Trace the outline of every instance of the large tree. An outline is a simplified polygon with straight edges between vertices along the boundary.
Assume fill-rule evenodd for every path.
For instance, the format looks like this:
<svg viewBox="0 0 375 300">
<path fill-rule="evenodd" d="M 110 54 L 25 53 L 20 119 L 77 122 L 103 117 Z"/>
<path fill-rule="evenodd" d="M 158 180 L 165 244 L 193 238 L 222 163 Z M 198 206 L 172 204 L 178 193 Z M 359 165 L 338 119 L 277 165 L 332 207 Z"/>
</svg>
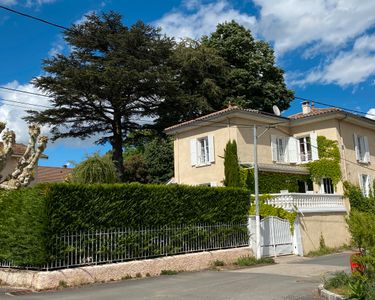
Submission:
<svg viewBox="0 0 375 300">
<path fill-rule="evenodd" d="M 168 62 L 174 46 L 173 40 L 161 35 L 160 30 L 139 21 L 130 27 L 124 25 L 119 14 L 111 12 L 100 16 L 93 14 L 88 15 L 84 23 L 73 25 L 70 29 L 65 31 L 65 39 L 70 46 L 71 52 L 67 55 L 59 54 L 52 58 L 44 60 L 44 70 L 48 74 L 34 79 L 34 84 L 52 97 L 52 108 L 39 112 L 35 111 L 31 112 L 27 120 L 52 126 L 53 139 L 69 137 L 78 137 L 83 139 L 92 136 L 99 136 L 96 142 L 102 144 L 108 142 L 112 145 L 112 157 L 120 178 L 123 179 L 124 172 L 123 159 L 123 146 L 124 138 L 132 131 L 140 127 L 136 120 L 141 116 L 153 114 L 155 109 L 168 91 L 173 90 L 170 69 Z"/>
<path fill-rule="evenodd" d="M 158 107 L 157 114 L 156 126 L 159 131 L 171 125 L 194 118 L 194 117 L 218 110 L 222 109 L 224 104 L 223 99 L 224 95 L 221 86 L 224 85 L 228 71 L 228 64 L 218 53 L 215 49 L 203 45 L 199 42 L 190 39 L 181 41 L 174 50 L 174 52 L 169 61 L 171 68 L 174 72 L 175 87 Z"/>
<path fill-rule="evenodd" d="M 224 102 L 234 102 L 245 108 L 259 109 L 263 111 L 272 112 L 272 106 L 276 104 L 282 110 L 287 109 L 294 97 L 293 92 L 286 87 L 283 75 L 283 70 L 275 65 L 275 61 L 274 52 L 267 42 L 260 40 L 255 40 L 249 30 L 234 21 L 218 24 L 216 31 L 209 36 L 202 38 L 202 44 L 216 50 L 226 61 L 231 66 L 225 80 L 220 86 L 223 90 Z"/>
</svg>

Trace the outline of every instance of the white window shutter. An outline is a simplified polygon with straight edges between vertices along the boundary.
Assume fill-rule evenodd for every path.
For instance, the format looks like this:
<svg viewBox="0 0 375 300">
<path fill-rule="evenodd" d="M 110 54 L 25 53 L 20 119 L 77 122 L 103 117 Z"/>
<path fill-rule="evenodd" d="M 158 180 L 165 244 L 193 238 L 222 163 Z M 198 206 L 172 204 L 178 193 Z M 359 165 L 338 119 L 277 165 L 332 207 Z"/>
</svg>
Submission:
<svg viewBox="0 0 375 300">
<path fill-rule="evenodd" d="M 370 176 L 372 175 L 368 176 L 369 183 L 369 187 L 370 193 L 372 193 L 374 196 L 374 180 L 372 176 Z"/>
<path fill-rule="evenodd" d="M 288 139 L 288 143 L 287 147 L 288 149 L 288 153 L 289 163 L 298 163 L 298 140 L 294 137 L 289 137 Z"/>
<path fill-rule="evenodd" d="M 318 150 L 317 138 L 317 134 L 314 132 L 313 132 L 311 133 L 310 134 L 311 152 L 312 156 L 312 160 L 314 161 L 319 159 Z"/>
<path fill-rule="evenodd" d="M 362 174 L 358 174 L 359 182 L 359 186 L 361 190 L 363 195 L 365 194 L 365 186 L 363 181 L 363 177 Z"/>
<path fill-rule="evenodd" d="M 209 148 L 208 157 L 209 162 L 211 163 L 215 161 L 214 142 L 214 138 L 213 135 L 209 135 L 208 138 L 208 144 Z"/>
<path fill-rule="evenodd" d="M 359 149 L 358 142 L 358 138 L 356 133 L 354 133 L 353 136 L 355 149 L 356 159 L 358 162 L 360 159 Z"/>
<path fill-rule="evenodd" d="M 364 138 L 364 142 L 365 154 L 365 162 L 368 162 L 366 163 L 370 162 L 370 154 L 369 149 L 368 140 L 367 136 L 362 137 Z"/>
<path fill-rule="evenodd" d="M 197 141 L 196 139 L 192 139 L 190 142 L 190 147 L 191 161 L 191 165 L 193 166 L 197 165 Z"/>
<path fill-rule="evenodd" d="M 276 136 L 272 135 L 271 136 L 271 147 L 272 157 L 272 161 L 277 161 L 277 151 Z"/>
</svg>

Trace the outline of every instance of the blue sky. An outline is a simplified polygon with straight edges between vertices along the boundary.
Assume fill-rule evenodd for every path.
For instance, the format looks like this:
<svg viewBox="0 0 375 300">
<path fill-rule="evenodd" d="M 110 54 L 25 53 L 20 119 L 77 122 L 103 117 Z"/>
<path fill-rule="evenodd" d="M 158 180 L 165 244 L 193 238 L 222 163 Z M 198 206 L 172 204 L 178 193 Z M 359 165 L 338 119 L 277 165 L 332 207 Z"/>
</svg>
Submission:
<svg viewBox="0 0 375 300">
<path fill-rule="evenodd" d="M 183 1 L 171 0 L 148 1 L 142 0 L 81 1 L 63 0 L 0 0 L 0 4 L 69 27 L 72 23 L 84 21 L 84 15 L 91 12 L 117 11 L 123 15 L 125 23 L 129 25 L 140 19 L 147 23 L 162 27 L 164 33 L 177 38 L 186 37 L 198 38 L 215 30 L 215 24 L 233 19 L 250 29 L 257 38 L 266 40 L 274 47 L 277 58 L 277 64 L 285 70 L 285 77 L 288 85 L 298 96 L 330 104 L 375 114 L 375 13 L 375 0 L 318 0 L 290 0 L 286 1 L 280 0 L 187 0 Z M 35 88 L 29 83 L 31 79 L 42 74 L 41 63 L 43 59 L 67 49 L 60 30 L 32 20 L 0 10 L 1 61 L 0 68 L 0 85 L 2 86 L 35 92 Z M 48 161 L 41 161 L 41 165 L 60 166 L 70 161 L 78 162 L 95 151 L 105 152 L 110 148 L 93 146 L 94 139 L 83 141 L 76 139 L 67 139 L 50 144 L 46 152 L 50 157 Z M 25 115 L 24 107 L 17 107 L 8 102 L 0 102 L 0 119 L 6 121 L 11 129 L 16 130 L 18 142 L 27 142 L 27 126 L 20 118 Z M 48 105 L 48 99 L 24 94 L 9 92 L 2 90 L 0 94 L 1 99 Z M 295 100 L 285 115 L 300 111 L 300 100 Z M 44 133 L 48 134 L 48 129 L 44 128 Z"/>
</svg>

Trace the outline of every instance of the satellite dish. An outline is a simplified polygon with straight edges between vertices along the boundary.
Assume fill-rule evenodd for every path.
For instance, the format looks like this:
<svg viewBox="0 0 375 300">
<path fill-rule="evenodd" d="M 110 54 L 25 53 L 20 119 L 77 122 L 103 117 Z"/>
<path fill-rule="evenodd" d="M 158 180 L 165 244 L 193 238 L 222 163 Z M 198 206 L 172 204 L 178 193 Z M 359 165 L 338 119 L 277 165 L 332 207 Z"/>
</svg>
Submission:
<svg viewBox="0 0 375 300">
<path fill-rule="evenodd" d="M 280 116 L 281 114 L 280 110 L 279 109 L 276 105 L 273 105 L 272 109 L 273 107 L 273 111 L 276 116 Z"/>
</svg>

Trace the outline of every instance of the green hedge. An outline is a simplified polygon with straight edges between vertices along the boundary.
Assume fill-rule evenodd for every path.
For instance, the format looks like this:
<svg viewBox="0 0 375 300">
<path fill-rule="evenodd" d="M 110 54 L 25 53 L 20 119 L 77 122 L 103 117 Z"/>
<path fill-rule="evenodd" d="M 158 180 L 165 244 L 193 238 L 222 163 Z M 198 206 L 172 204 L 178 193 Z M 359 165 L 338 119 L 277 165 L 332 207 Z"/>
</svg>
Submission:
<svg viewBox="0 0 375 300">
<path fill-rule="evenodd" d="M 18 264 L 41 264 L 52 255 L 51 251 L 56 236 L 68 232 L 125 227 L 154 226 L 205 223 L 210 224 L 240 222 L 246 222 L 248 210 L 250 205 L 250 192 L 242 189 L 228 188 L 194 187 L 174 185 L 108 184 L 85 185 L 75 184 L 49 184 L 21 190 L 21 191 L 1 192 L 0 211 L 0 260 L 12 260 Z"/>
<path fill-rule="evenodd" d="M 40 190 L 36 189 L 22 189 L 18 191 L 0 191 L 0 260 L 6 260 L 15 262 L 17 264 L 23 264 L 38 265 L 43 263 L 47 260 L 46 247 L 46 241 L 47 215 L 45 198 L 42 195 Z"/>
</svg>

